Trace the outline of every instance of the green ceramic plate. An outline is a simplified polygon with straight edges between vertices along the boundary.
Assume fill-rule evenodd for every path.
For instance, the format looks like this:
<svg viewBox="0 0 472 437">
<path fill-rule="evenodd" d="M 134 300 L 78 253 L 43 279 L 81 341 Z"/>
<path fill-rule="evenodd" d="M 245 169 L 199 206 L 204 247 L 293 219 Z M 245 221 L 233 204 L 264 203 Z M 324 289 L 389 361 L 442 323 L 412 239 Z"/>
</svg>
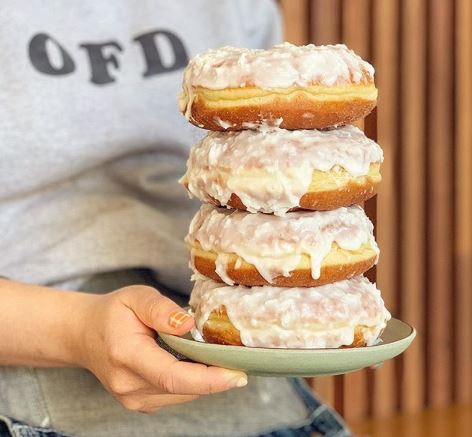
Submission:
<svg viewBox="0 0 472 437">
<path fill-rule="evenodd" d="M 382 335 L 382 343 L 369 347 L 338 349 L 283 349 L 255 348 L 236 346 L 228 346 L 204 343 L 193 340 L 189 335 L 182 337 L 166 334 L 159 334 L 164 341 L 176 351 L 197 362 L 233 369 L 240 369 L 251 375 L 270 376 L 316 376 L 342 374 L 365 368 L 392 358 L 406 350 L 413 340 L 416 334 L 415 329 L 398 319 L 391 319 Z"/>
</svg>

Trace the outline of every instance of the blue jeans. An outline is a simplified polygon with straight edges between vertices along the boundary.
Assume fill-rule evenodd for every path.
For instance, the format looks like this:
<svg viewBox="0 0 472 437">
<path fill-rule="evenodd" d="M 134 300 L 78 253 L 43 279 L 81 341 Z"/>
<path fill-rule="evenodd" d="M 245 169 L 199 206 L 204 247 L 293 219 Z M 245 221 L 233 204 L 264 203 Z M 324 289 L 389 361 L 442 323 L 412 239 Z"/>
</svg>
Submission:
<svg viewBox="0 0 472 437">
<path fill-rule="evenodd" d="M 262 435 L 251 437 L 308 437 L 316 432 L 325 437 L 352 437 L 352 435 L 338 414 L 314 396 L 303 380 L 295 378 L 292 381 L 295 389 L 307 407 L 310 413 L 307 419 L 293 427 L 274 430 Z M 52 429 L 37 427 L 33 427 L 10 418 L 0 416 L 0 437 L 73 437 Z"/>
<path fill-rule="evenodd" d="M 33 427 L 10 418 L 4 416 L 0 416 L 0 437 L 71 437 L 67 435 L 48 428 Z"/>
</svg>

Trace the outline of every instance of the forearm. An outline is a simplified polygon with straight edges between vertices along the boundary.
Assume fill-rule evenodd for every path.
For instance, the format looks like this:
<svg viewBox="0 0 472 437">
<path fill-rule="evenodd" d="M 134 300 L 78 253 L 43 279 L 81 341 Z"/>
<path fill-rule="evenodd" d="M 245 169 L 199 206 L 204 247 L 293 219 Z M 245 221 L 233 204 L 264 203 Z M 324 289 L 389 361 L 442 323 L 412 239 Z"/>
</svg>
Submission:
<svg viewBox="0 0 472 437">
<path fill-rule="evenodd" d="M 8 365 L 42 367 L 73 366 L 78 365 L 77 351 L 80 340 L 80 334 L 81 316 L 85 307 L 92 305 L 96 296 L 76 292 L 62 291 L 34 285 L 19 283 L 0 278 L 0 365 Z"/>
</svg>

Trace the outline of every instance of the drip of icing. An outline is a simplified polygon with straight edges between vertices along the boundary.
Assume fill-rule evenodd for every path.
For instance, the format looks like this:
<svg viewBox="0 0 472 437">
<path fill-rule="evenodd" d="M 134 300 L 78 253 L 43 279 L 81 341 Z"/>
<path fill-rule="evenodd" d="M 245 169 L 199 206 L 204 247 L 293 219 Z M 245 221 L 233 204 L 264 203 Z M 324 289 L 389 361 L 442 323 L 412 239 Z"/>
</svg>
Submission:
<svg viewBox="0 0 472 437">
<path fill-rule="evenodd" d="M 273 120 L 264 119 L 257 122 L 242 122 L 242 129 L 256 129 L 260 132 L 264 132 L 264 133 L 279 127 L 283 123 L 283 118 L 277 118 Z M 225 130 L 235 126 L 235 125 L 229 122 L 218 117 L 214 117 L 215 123 Z"/>
<path fill-rule="evenodd" d="M 353 343 L 355 328 L 361 326 L 367 345 L 374 345 L 391 316 L 385 307 L 379 290 L 364 277 L 360 276 L 354 278 L 313 288 L 297 288 L 224 286 L 211 280 L 197 280 L 190 298 L 190 304 L 195 313 L 196 324 L 194 338 L 201 341 L 204 324 L 212 311 L 224 306 L 230 321 L 240 332 L 241 340 L 244 346 L 286 348 L 335 348 Z"/>
<path fill-rule="evenodd" d="M 217 254 L 216 267 L 222 280 L 231 285 L 232 283 L 227 274 L 228 254 L 235 254 L 254 266 L 265 280 L 271 283 L 276 276 L 288 276 L 297 267 L 303 254 L 309 255 L 311 262 L 311 274 L 314 279 L 319 278 L 322 261 L 331 250 L 333 243 L 337 243 L 342 248 L 348 250 L 357 250 L 367 243 L 378 253 L 378 248 L 373 236 L 373 226 L 361 207 L 355 206 L 328 211 L 308 211 L 288 213 L 284 217 L 227 210 L 203 204 L 191 222 L 186 241 L 193 248 L 200 246 L 204 251 L 212 251 Z"/>
<path fill-rule="evenodd" d="M 259 132 L 263 134 L 276 130 L 276 128 L 279 128 L 283 121 L 282 117 L 272 120 L 262 119 L 261 121 L 255 122 L 242 122 L 242 128 L 245 129 L 257 130 Z"/>
<path fill-rule="evenodd" d="M 203 201 L 217 200 L 225 206 L 234 192 L 239 197 L 250 212 L 274 212 L 280 216 L 290 209 L 298 206 L 301 198 L 307 192 L 314 170 L 326 172 L 338 167 L 344 168 L 352 177 L 368 175 L 370 164 L 383 162 L 383 153 L 379 145 L 365 136 L 361 130 L 353 126 L 347 126 L 328 131 L 310 130 L 299 130 L 293 131 L 267 126 L 261 130 L 249 130 L 237 132 L 211 132 L 202 140 L 192 148 L 187 165 L 187 172 L 181 181 L 186 184 L 190 193 Z"/>
<path fill-rule="evenodd" d="M 233 124 L 218 117 L 215 117 L 215 121 L 222 129 L 226 130 L 232 127 L 233 125 Z"/>
<path fill-rule="evenodd" d="M 234 281 L 228 276 L 227 271 L 227 266 L 231 258 L 231 255 L 227 254 L 220 254 L 217 258 L 215 264 L 215 271 L 225 283 L 230 285 L 234 285 Z"/>
</svg>

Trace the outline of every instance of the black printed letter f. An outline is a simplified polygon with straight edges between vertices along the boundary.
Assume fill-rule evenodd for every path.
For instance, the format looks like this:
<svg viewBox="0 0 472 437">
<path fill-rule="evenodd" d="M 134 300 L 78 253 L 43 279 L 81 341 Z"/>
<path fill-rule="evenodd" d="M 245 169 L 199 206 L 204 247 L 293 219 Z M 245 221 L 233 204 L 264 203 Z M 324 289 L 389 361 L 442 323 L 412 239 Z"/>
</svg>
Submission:
<svg viewBox="0 0 472 437">
<path fill-rule="evenodd" d="M 120 52 L 123 50 L 120 44 L 114 41 L 97 44 L 81 44 L 80 47 L 84 48 L 87 52 L 89 57 L 91 69 L 91 82 L 98 85 L 108 84 L 117 80 L 109 73 L 108 65 L 111 64 L 115 69 L 119 69 L 119 63 L 117 58 L 114 53 L 105 54 L 103 50 L 107 47 L 112 47 Z"/>
</svg>

